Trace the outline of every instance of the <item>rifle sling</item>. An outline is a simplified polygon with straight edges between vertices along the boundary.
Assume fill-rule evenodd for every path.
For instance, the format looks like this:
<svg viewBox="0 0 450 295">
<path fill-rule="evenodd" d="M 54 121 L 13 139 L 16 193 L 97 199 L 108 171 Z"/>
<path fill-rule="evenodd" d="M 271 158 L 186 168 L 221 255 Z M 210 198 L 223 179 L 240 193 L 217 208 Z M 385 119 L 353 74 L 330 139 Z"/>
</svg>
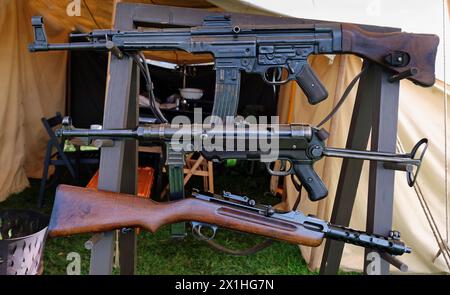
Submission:
<svg viewBox="0 0 450 295">
<path fill-rule="evenodd" d="M 225 253 L 237 256 L 245 256 L 254 254 L 267 248 L 273 244 L 275 240 L 269 239 L 265 239 L 265 240 L 251 247 L 243 249 L 232 249 L 220 244 L 217 242 L 213 240 L 204 240 L 208 245 L 217 250 Z"/>
<path fill-rule="evenodd" d="M 327 116 L 324 117 L 316 127 L 320 127 L 332 118 L 340 108 L 346 99 L 356 83 L 360 78 L 367 68 L 367 66 L 364 66 L 361 71 L 357 74 L 349 84 L 341 97 L 336 105 Z"/>
</svg>

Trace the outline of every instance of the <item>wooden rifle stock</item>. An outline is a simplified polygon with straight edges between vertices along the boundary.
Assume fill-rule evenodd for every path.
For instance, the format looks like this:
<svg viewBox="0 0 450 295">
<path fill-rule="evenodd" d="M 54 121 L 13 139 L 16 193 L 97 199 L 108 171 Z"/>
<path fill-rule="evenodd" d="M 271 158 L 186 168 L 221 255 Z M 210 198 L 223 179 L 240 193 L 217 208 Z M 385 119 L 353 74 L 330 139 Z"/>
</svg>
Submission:
<svg viewBox="0 0 450 295">
<path fill-rule="evenodd" d="M 431 34 L 416 34 L 401 32 L 382 33 L 367 31 L 355 24 L 342 23 L 342 51 L 345 53 L 352 53 L 371 60 L 394 71 L 396 73 L 404 72 L 413 68 L 417 68 L 417 74 L 407 78 L 417 84 L 424 86 L 432 86 L 435 81 L 435 61 L 439 40 L 438 36 Z M 386 60 L 387 55 L 399 52 L 404 52 L 408 54 L 408 62 L 404 65 L 392 66 Z"/>
<path fill-rule="evenodd" d="M 66 236 L 76 234 L 108 231 L 130 227 L 140 227 L 154 233 L 162 226 L 183 221 L 194 221 L 218 225 L 220 227 L 238 231 L 260 235 L 292 243 L 315 247 L 320 245 L 324 237 L 323 233 L 307 229 L 300 224 L 276 219 L 243 209 L 192 198 L 162 203 L 129 195 L 111 192 L 99 191 L 80 187 L 61 185 L 57 188 L 55 200 L 48 231 L 50 237 Z"/>
</svg>

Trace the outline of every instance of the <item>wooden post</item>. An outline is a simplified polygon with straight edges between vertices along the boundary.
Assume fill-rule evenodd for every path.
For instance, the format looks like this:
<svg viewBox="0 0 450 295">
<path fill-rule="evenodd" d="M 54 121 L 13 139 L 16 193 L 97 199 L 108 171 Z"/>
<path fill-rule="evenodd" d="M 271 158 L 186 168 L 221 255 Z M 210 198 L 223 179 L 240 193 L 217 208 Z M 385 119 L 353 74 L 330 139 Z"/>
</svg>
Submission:
<svg viewBox="0 0 450 295">
<path fill-rule="evenodd" d="M 389 83 L 388 79 L 391 75 L 379 66 L 374 64 L 373 68 L 374 74 L 369 92 L 373 91 L 379 99 L 373 101 L 372 110 L 372 124 L 371 147 L 372 150 L 387 152 L 395 152 L 396 148 L 398 116 L 399 94 L 399 81 Z M 393 202 L 395 171 L 384 168 L 383 163 L 379 162 L 371 162 L 368 195 L 368 204 L 367 213 L 366 230 L 370 233 L 378 234 L 388 236 L 392 228 Z M 379 253 L 373 250 L 365 249 L 364 274 L 384 275 L 389 274 L 390 263 L 384 259 Z"/>
<path fill-rule="evenodd" d="M 372 129 L 371 150 L 387 152 L 395 152 L 395 147 L 397 132 L 397 125 L 399 86 L 398 82 L 388 83 L 389 73 L 376 64 L 365 62 L 365 65 L 369 67 L 360 80 L 347 141 L 346 148 L 357 149 L 366 149 L 370 133 Z M 394 183 L 394 171 L 384 169 L 382 163 L 371 161 L 368 197 L 367 232 L 384 235 L 388 235 L 392 225 L 392 214 Z M 342 167 L 330 222 L 348 227 L 350 221 L 363 163 L 361 160 L 349 159 L 343 159 Z M 320 274 L 334 274 L 338 272 L 345 244 L 339 241 L 327 240 L 325 246 L 320 269 Z M 366 250 L 366 258 L 364 264 L 364 272 L 371 274 L 389 274 L 389 264 L 376 254 L 370 254 L 373 250 Z M 373 256 L 380 259 L 369 266 L 376 268 L 372 270 L 366 271 Z"/>
<path fill-rule="evenodd" d="M 138 123 L 138 117 L 137 98 L 139 86 L 139 73 L 131 58 L 125 56 L 122 60 L 110 54 L 108 77 L 103 124 L 103 128 L 107 129 L 126 128 L 134 128 Z M 131 194 L 136 194 L 137 184 L 137 140 L 115 141 L 114 146 L 102 148 L 101 153 L 98 189 Z M 90 274 L 111 274 L 115 240 L 115 232 L 104 233 L 98 242 L 93 245 L 91 259 Z M 133 274 L 135 270 L 135 264 L 136 238 L 134 230 L 119 233 L 121 274 Z M 124 30 L 133 28 L 133 22 L 128 9 L 118 6 L 116 12 L 114 28 Z"/>
</svg>

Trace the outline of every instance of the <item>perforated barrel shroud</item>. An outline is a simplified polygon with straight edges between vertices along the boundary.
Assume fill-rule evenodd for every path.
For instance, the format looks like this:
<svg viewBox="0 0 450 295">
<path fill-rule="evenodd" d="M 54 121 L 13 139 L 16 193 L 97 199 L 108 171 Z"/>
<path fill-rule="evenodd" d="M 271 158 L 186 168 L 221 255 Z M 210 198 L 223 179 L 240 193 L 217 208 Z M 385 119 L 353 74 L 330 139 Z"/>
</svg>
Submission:
<svg viewBox="0 0 450 295">
<path fill-rule="evenodd" d="M 41 270 L 42 257 L 49 218 L 41 213 L 29 210 L 1 210 L 0 215 L 0 275 L 33 275 L 38 274 Z"/>
</svg>

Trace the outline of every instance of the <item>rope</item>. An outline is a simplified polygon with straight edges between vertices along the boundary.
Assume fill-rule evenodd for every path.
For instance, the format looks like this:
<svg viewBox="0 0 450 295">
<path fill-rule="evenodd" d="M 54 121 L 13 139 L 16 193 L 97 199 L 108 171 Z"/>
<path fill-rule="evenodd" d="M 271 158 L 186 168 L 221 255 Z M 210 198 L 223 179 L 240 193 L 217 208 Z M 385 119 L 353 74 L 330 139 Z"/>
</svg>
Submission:
<svg viewBox="0 0 450 295">
<path fill-rule="evenodd" d="M 300 181 L 298 181 L 294 175 L 295 174 L 291 174 L 291 179 L 294 186 L 298 192 L 298 195 L 296 201 L 293 206 L 292 211 L 297 211 L 299 205 L 301 200 L 302 188 L 303 186 Z"/>
<path fill-rule="evenodd" d="M 418 198 L 420 204 L 427 219 L 429 225 L 435 238 L 439 248 L 442 253 L 448 268 L 450 269 L 450 251 L 438 228 L 430 209 L 425 199 L 421 189 L 417 181 L 416 181 L 413 187 Z M 400 153 L 406 153 L 398 137 L 397 138 L 397 148 Z"/>
<path fill-rule="evenodd" d="M 98 29 L 103 29 L 100 26 L 97 22 L 92 12 L 87 4 L 85 0 L 83 0 L 83 3 L 87 10 L 91 18 Z"/>
<path fill-rule="evenodd" d="M 332 118 L 340 108 L 346 99 L 356 83 L 367 69 L 367 66 L 364 66 L 361 71 L 357 74 L 349 84 L 345 90 L 342 96 L 339 100 L 336 105 L 327 116 L 324 117 L 317 125 L 317 127 L 320 127 Z"/>
<path fill-rule="evenodd" d="M 149 107 L 150 109 L 158 120 L 163 123 L 167 123 L 168 121 L 167 120 L 162 113 L 156 103 L 156 99 L 153 90 L 153 85 L 148 65 L 145 59 L 145 56 L 141 53 L 137 53 L 139 54 L 133 54 L 129 55 L 134 59 L 135 63 L 139 68 L 145 79 L 146 83 L 146 87 L 148 95 L 150 105 Z"/>
<path fill-rule="evenodd" d="M 228 248 L 218 243 L 213 240 L 205 240 L 206 243 L 213 248 L 222 252 L 233 255 L 238 256 L 245 256 L 257 253 L 258 252 L 265 249 L 273 244 L 274 241 L 270 239 L 267 239 L 262 242 L 256 245 L 249 248 L 243 249 L 234 249 Z"/>
<path fill-rule="evenodd" d="M 211 239 L 204 238 L 203 234 L 201 234 L 200 230 L 194 227 L 193 229 L 195 232 L 197 237 L 201 240 L 205 241 L 208 245 L 217 250 L 225 253 L 237 256 L 245 256 L 249 255 L 254 254 L 265 249 L 273 244 L 274 241 L 270 239 L 266 239 L 260 243 L 259 243 L 254 246 L 248 248 L 242 249 L 233 249 L 226 247 Z"/>
</svg>

